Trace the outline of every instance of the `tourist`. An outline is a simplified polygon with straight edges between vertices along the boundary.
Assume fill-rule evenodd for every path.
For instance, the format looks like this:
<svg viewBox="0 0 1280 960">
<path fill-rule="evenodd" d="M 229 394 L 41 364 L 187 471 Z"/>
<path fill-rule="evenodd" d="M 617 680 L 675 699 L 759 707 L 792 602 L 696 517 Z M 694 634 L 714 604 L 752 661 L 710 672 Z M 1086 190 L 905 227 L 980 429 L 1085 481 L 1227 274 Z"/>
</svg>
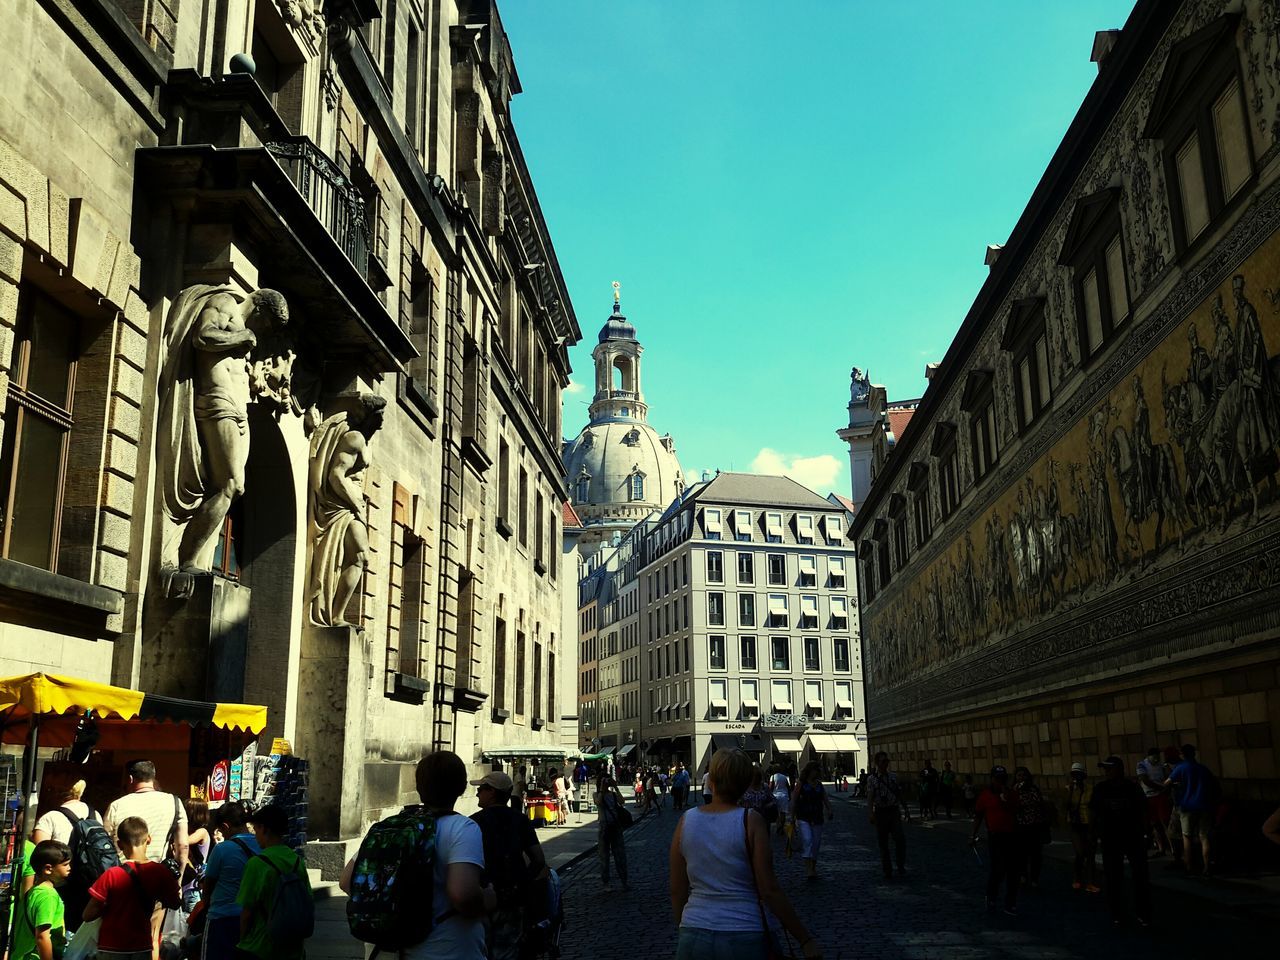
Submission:
<svg viewBox="0 0 1280 960">
<path fill-rule="evenodd" d="M 938 772 L 933 766 L 931 760 L 927 759 L 919 776 L 919 798 L 921 814 L 921 819 L 935 819 L 937 815 L 937 801 L 939 782 Z"/>
<path fill-rule="evenodd" d="M 137 817 L 148 825 L 151 838 L 146 859 L 159 863 L 173 856 L 179 877 L 184 873 L 189 859 L 187 815 L 177 796 L 157 789 L 155 764 L 148 760 L 135 760 L 127 764 L 125 769 L 129 782 L 129 792 L 109 805 L 102 824 L 109 835 L 117 837 L 119 826 L 125 818 Z"/>
<path fill-rule="evenodd" d="M 1090 803 L 1090 818 L 1102 851 L 1107 898 L 1114 925 L 1122 924 L 1124 917 L 1124 861 L 1128 859 L 1133 881 L 1134 907 L 1139 926 L 1148 927 L 1151 919 L 1151 905 L 1146 846 L 1147 801 L 1141 786 L 1125 777 L 1123 760 L 1112 755 L 1098 764 L 1104 772 L 1104 779 L 1094 786 Z"/>
<path fill-rule="evenodd" d="M 1043 846 L 1050 841 L 1050 829 L 1042 795 L 1027 766 L 1015 767 L 1014 788 L 1018 796 L 1016 820 L 1020 851 L 1021 874 L 1025 883 L 1032 888 L 1037 888 L 1042 867 Z"/>
<path fill-rule="evenodd" d="M 91 821 L 81 831 L 80 843 L 101 837 L 101 845 L 94 844 L 104 868 L 119 861 L 107 851 L 115 851 L 115 839 L 102 829 L 100 815 L 82 799 L 86 784 L 84 780 L 78 780 L 59 794 L 59 805 L 47 811 L 37 822 L 31 837 L 32 846 L 51 839 L 71 846 L 76 826 L 81 820 Z M 76 869 L 74 860 L 72 874 L 57 889 L 63 901 L 67 932 L 72 933 L 79 927 L 84 909 L 88 902 L 88 889 L 101 873 L 86 875 Z"/>
<path fill-rule="evenodd" d="M 865 798 L 867 794 L 866 792 L 868 773 L 866 769 L 862 768 L 859 774 L 857 784 L 857 789 L 854 795 L 857 798 Z"/>
<path fill-rule="evenodd" d="M 248 824 L 248 807 L 244 801 L 236 800 L 223 803 L 211 816 L 211 825 L 223 838 L 209 854 L 201 884 L 207 911 L 202 944 L 204 960 L 234 960 L 240 933 L 240 907 L 237 899 L 245 867 L 249 859 L 262 852 Z"/>
<path fill-rule="evenodd" d="M 241 936 L 237 946 L 238 954 L 270 960 L 300 960 L 305 956 L 302 940 L 279 941 L 275 936 L 274 909 L 282 906 L 277 897 L 278 886 L 285 875 L 297 876 L 310 894 L 310 883 L 304 862 L 285 842 L 289 820 L 287 812 L 279 805 L 272 804 L 255 811 L 250 818 L 261 853 L 250 859 L 244 869 L 237 898 L 241 908 Z"/>
<path fill-rule="evenodd" d="M 940 775 L 939 782 L 939 801 L 945 810 L 945 815 L 948 820 L 952 819 L 954 795 L 956 784 L 956 774 L 952 767 L 951 761 L 947 760 Z"/>
<path fill-rule="evenodd" d="M 603 774 L 598 781 L 594 801 L 597 808 L 598 824 L 598 852 L 600 861 L 602 884 L 605 890 L 611 889 L 609 865 L 611 856 L 624 890 L 629 890 L 629 883 L 624 838 L 625 821 L 630 818 L 625 809 L 625 802 L 614 780 Z"/>
<path fill-rule="evenodd" d="M 1166 871 L 1172 870 L 1181 871 L 1185 870 L 1185 846 L 1181 826 L 1181 813 L 1178 802 L 1180 789 L 1175 785 L 1170 785 L 1166 794 L 1169 802 L 1169 815 L 1165 825 L 1173 860 L 1164 866 Z M 1163 759 L 1166 770 L 1170 773 L 1181 760 L 1180 750 L 1175 746 L 1166 746 L 1163 751 Z"/>
<path fill-rule="evenodd" d="M 702 780 L 702 789 L 703 803 L 708 804 L 712 802 L 713 792 L 713 787 L 711 777 L 710 766 L 704 774 Z"/>
<path fill-rule="evenodd" d="M 82 913 L 85 923 L 101 918 L 98 940 L 98 957 L 102 960 L 150 960 L 154 941 L 153 916 L 157 904 L 169 909 L 181 908 L 181 896 L 178 879 L 168 866 L 148 859 L 152 838 L 146 822 L 132 815 L 121 821 L 117 829 L 117 842 L 125 862 L 107 870 L 89 889 L 89 902 Z"/>
<path fill-rule="evenodd" d="M 792 794 L 790 809 L 791 815 L 799 830 L 802 843 L 802 853 L 807 879 L 817 879 L 816 862 L 820 848 L 823 823 L 833 817 L 833 811 L 823 783 L 820 765 L 814 760 L 806 765 Z"/>
<path fill-rule="evenodd" d="M 524 798 L 528 788 L 527 775 L 527 768 L 522 765 L 517 768 L 514 780 L 514 789 L 511 798 L 511 806 L 518 812 L 524 813 Z"/>
<path fill-rule="evenodd" d="M 649 800 L 649 805 L 660 815 L 664 797 L 660 776 L 657 768 L 651 768 L 646 781 L 646 795 Z"/>
<path fill-rule="evenodd" d="M 1020 879 L 1020 853 L 1016 829 L 1017 793 L 1010 787 L 1007 769 L 1001 765 L 995 765 L 991 771 L 989 784 L 975 800 L 971 843 L 976 845 L 981 827 L 985 823 L 987 828 L 989 851 L 989 871 L 986 889 L 986 905 L 988 910 L 994 909 L 1002 881 L 1006 886 L 1004 912 L 1010 916 L 1017 916 L 1017 896 Z"/>
<path fill-rule="evenodd" d="M 82 799 L 86 784 L 85 780 L 79 780 L 60 793 L 57 806 L 47 811 L 37 822 L 31 838 L 34 845 L 50 839 L 69 845 L 74 825 L 80 819 L 93 819 L 101 824 L 101 816 Z"/>
<path fill-rule="evenodd" d="M 1182 762 L 1173 768 L 1166 785 L 1177 789 L 1186 871 L 1193 872 L 1193 849 L 1198 839 L 1200 845 L 1203 875 L 1209 875 L 1211 871 L 1210 836 L 1219 793 L 1217 780 L 1209 768 L 1196 760 L 1196 747 L 1186 743 L 1181 749 Z"/>
<path fill-rule="evenodd" d="M 684 764 L 679 762 L 672 780 L 672 791 L 674 810 L 684 810 L 687 804 L 691 778 L 689 772 Z"/>
<path fill-rule="evenodd" d="M 864 787 L 866 792 L 870 824 L 875 826 L 885 880 L 892 880 L 893 876 L 890 859 L 889 842 L 891 835 L 894 841 L 897 870 L 900 877 L 905 875 L 905 834 L 902 826 L 904 814 L 909 819 L 902 796 L 902 788 L 895 773 L 889 770 L 890 760 L 887 752 L 881 751 L 875 755 L 873 772 L 865 776 Z"/>
<path fill-rule="evenodd" d="M 781 836 L 785 831 L 785 826 L 788 820 L 787 813 L 790 806 L 791 784 L 785 772 L 779 767 L 775 767 L 770 779 L 770 788 L 779 809 L 779 813 L 777 825 L 777 833 Z"/>
<path fill-rule="evenodd" d="M 536 884 L 546 880 L 548 871 L 543 851 L 532 823 L 511 809 L 509 801 L 514 785 L 509 776 L 499 771 L 493 771 L 471 784 L 477 787 L 477 803 L 481 809 L 470 818 L 480 826 L 482 836 L 486 879 L 495 891 L 496 905 L 487 925 L 488 960 L 519 960 L 521 939 L 525 924 L 525 912 Z"/>
<path fill-rule="evenodd" d="M 974 783 L 972 775 L 964 774 L 961 791 L 965 814 L 966 818 L 971 818 L 974 814 L 974 806 L 978 793 L 978 789 Z"/>
<path fill-rule="evenodd" d="M 1136 771 L 1138 781 L 1142 788 L 1148 804 L 1148 820 L 1158 848 L 1158 857 L 1172 850 L 1165 826 L 1170 818 L 1169 788 L 1165 786 L 1172 769 L 1162 761 L 1160 749 L 1152 745 L 1143 759 L 1138 762 Z"/>
<path fill-rule="evenodd" d="M 1097 840 L 1092 828 L 1089 810 L 1093 787 L 1087 779 L 1085 764 L 1075 761 L 1071 767 L 1066 803 L 1066 818 L 1070 829 L 1074 855 L 1072 888 L 1076 890 L 1084 889 L 1087 893 L 1099 893 L 1099 888 L 1095 882 L 1095 860 Z"/>
<path fill-rule="evenodd" d="M 189 914 L 201 897 L 201 882 L 212 842 L 209 826 L 209 809 L 207 801 L 200 799 L 188 799 L 183 801 L 188 823 L 188 837 L 189 859 L 186 871 L 181 879 L 184 912 Z"/>
<path fill-rule="evenodd" d="M 13 926 L 13 939 L 9 951 L 10 960 L 50 960 L 61 956 L 65 943 L 65 908 L 56 888 L 65 882 L 72 870 L 71 852 L 67 844 L 54 840 L 46 840 L 34 846 L 27 864 L 32 869 L 33 884 L 14 908 L 18 913 Z"/>
<path fill-rule="evenodd" d="M 762 818 L 737 806 L 753 777 L 751 760 L 739 749 L 723 749 L 713 754 L 709 772 L 714 789 L 711 803 L 690 810 L 680 819 L 670 849 L 670 896 L 678 934 L 675 960 L 702 960 L 706 959 L 763 960 L 772 954 L 772 939 L 779 924 L 798 944 L 804 958 L 821 958 L 821 947 L 802 923 L 775 878 L 766 824 Z"/>
<path fill-rule="evenodd" d="M 749 786 L 740 799 L 739 805 L 748 809 L 753 809 L 760 813 L 767 824 L 772 824 L 778 819 L 779 808 L 771 791 L 765 782 L 763 772 L 758 764 L 752 764 L 752 778 Z"/>
<path fill-rule="evenodd" d="M 569 804 L 572 788 L 568 777 L 553 767 L 550 771 L 552 787 L 552 793 L 556 803 L 556 825 L 561 826 L 567 826 L 569 821 Z"/>
</svg>

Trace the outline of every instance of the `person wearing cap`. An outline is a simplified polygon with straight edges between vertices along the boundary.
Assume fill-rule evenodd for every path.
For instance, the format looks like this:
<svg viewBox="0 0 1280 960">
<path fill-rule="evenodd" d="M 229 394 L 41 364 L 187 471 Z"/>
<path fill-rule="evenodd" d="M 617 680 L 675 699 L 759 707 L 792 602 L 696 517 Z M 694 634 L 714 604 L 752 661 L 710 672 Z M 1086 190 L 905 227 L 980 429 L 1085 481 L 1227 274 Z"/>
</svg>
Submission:
<svg viewBox="0 0 1280 960">
<path fill-rule="evenodd" d="M 970 843 L 976 845 L 981 827 L 985 823 L 987 828 L 989 848 L 989 872 L 986 891 L 987 909 L 993 909 L 1002 882 L 1006 884 L 1004 912 L 1010 916 L 1017 916 L 1016 903 L 1021 871 L 1020 847 L 1016 830 L 1016 817 L 1018 806 L 1018 795 L 1009 785 L 1008 771 L 1003 765 L 992 767 L 989 786 L 977 797 Z"/>
<path fill-rule="evenodd" d="M 509 804 L 515 784 L 506 773 L 494 770 L 471 784 L 477 788 L 477 802 L 480 808 L 471 818 L 481 827 L 486 879 L 495 889 L 497 904 L 487 928 L 488 960 L 518 960 L 526 910 L 531 906 L 531 896 L 541 889 L 548 876 L 547 864 L 533 824 Z"/>
<path fill-rule="evenodd" d="M 1182 762 L 1173 768 L 1166 784 L 1177 791 L 1186 870 L 1193 873 L 1193 848 L 1198 838 L 1201 846 L 1203 873 L 1210 874 L 1210 832 L 1219 792 L 1217 780 L 1209 768 L 1196 760 L 1197 749 L 1189 743 L 1181 747 Z"/>
<path fill-rule="evenodd" d="M 1091 820 L 1102 851 L 1107 898 L 1114 925 L 1121 925 L 1125 920 L 1124 861 L 1128 859 L 1133 882 L 1134 911 L 1140 926 L 1150 926 L 1151 904 L 1146 847 L 1147 807 L 1145 794 L 1137 783 L 1125 777 L 1123 760 L 1116 756 L 1110 756 L 1098 764 L 1104 772 L 1104 779 L 1094 786 L 1089 807 Z"/>
<path fill-rule="evenodd" d="M 1097 842 L 1090 819 L 1089 806 L 1094 786 L 1088 781 L 1085 764 L 1075 761 L 1071 767 L 1066 803 L 1066 818 L 1070 828 L 1074 854 L 1073 889 L 1095 894 L 1101 891 L 1095 882 L 1095 861 Z"/>
</svg>

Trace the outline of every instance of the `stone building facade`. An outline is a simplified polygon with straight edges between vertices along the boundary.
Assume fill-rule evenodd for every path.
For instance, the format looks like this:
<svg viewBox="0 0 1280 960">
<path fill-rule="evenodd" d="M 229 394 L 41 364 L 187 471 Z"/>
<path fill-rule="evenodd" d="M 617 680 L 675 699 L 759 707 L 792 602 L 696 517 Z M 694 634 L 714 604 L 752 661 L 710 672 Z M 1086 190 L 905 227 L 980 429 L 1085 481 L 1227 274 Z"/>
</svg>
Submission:
<svg viewBox="0 0 1280 960">
<path fill-rule="evenodd" d="M 697 771 L 705 771 L 715 748 L 742 747 L 765 763 L 816 760 L 853 772 L 865 752 L 866 742 L 852 544 L 846 539 L 846 510 L 787 478 L 723 472 L 691 488 L 643 532 L 643 562 L 638 571 L 640 597 L 642 749 L 646 760 L 666 762 L 681 760 Z"/>
<path fill-rule="evenodd" d="M 1274 354 L 1280 346 L 1280 25 L 1266 2 L 1142 2 L 1122 29 L 1099 34 L 1093 47 L 1099 75 L 988 277 L 898 445 L 878 476 L 855 522 L 873 750 L 884 747 L 906 764 L 951 759 L 960 770 L 983 771 L 998 762 L 1024 764 L 1054 782 L 1078 759 L 1090 766 L 1113 752 L 1133 765 L 1148 747 L 1194 742 L 1236 801 L 1273 797 L 1280 784 L 1280 592 L 1276 575 L 1280 402 Z"/>
<path fill-rule="evenodd" d="M 107 0 L 19 0 L 7 19 L 17 79 L 0 90 L 0 363 L 5 378 L 0 663 L 8 673 L 57 672 L 169 695 L 267 704 L 267 737 L 286 736 L 312 765 L 311 834 L 342 839 L 412 795 L 412 766 L 426 748 L 449 747 L 478 768 L 517 744 L 557 744 L 574 641 L 565 639 L 563 590 L 575 591 L 577 569 L 562 570 L 561 394 L 578 328 L 508 108 L 521 83 L 493 0 L 126 2 Z"/>
</svg>

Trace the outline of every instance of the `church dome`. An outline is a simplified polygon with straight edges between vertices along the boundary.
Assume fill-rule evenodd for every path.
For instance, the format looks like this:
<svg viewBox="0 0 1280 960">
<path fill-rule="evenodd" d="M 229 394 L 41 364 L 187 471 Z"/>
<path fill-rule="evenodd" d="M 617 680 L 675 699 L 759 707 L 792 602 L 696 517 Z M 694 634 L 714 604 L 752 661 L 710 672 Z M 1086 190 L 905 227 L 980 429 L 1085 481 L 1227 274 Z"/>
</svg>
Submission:
<svg viewBox="0 0 1280 960">
<path fill-rule="evenodd" d="M 587 528 L 594 524 L 617 525 L 625 531 L 656 509 L 662 510 L 682 491 L 683 479 L 672 438 L 660 435 L 647 423 L 631 420 L 611 420 L 588 424 L 564 449 L 564 463 L 573 506 Z"/>
<path fill-rule="evenodd" d="M 635 328 L 620 311 L 620 304 L 615 302 L 613 313 L 602 327 L 599 334 L 598 343 L 604 343 L 611 340 L 621 340 L 636 341 L 636 332 Z"/>
</svg>

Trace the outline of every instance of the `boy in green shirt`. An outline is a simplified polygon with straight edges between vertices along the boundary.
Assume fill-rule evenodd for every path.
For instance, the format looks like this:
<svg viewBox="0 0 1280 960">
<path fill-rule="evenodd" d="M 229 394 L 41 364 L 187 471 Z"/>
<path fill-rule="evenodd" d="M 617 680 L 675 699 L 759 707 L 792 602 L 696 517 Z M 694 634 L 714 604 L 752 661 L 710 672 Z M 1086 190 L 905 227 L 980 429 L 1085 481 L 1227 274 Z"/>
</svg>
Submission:
<svg viewBox="0 0 1280 960">
<path fill-rule="evenodd" d="M 56 888 L 65 882 L 71 871 L 71 852 L 67 845 L 58 841 L 46 840 L 37 845 L 30 858 L 30 866 L 33 872 L 34 885 L 18 905 L 19 914 L 16 919 L 13 944 L 10 954 L 11 960 L 53 960 L 61 956 L 65 943 L 64 906 Z"/>
<path fill-rule="evenodd" d="M 301 943 L 279 944 L 272 941 L 269 929 L 270 914 L 274 904 L 279 875 L 289 873 L 300 874 L 302 882 L 309 892 L 309 880 L 301 858 L 284 844 L 284 836 L 288 829 L 288 815 L 278 805 L 269 805 L 256 812 L 252 818 L 253 831 L 262 853 L 249 859 L 245 866 L 236 901 L 241 905 L 240 941 L 237 946 L 239 952 L 266 960 L 302 960 L 306 955 Z"/>
</svg>

